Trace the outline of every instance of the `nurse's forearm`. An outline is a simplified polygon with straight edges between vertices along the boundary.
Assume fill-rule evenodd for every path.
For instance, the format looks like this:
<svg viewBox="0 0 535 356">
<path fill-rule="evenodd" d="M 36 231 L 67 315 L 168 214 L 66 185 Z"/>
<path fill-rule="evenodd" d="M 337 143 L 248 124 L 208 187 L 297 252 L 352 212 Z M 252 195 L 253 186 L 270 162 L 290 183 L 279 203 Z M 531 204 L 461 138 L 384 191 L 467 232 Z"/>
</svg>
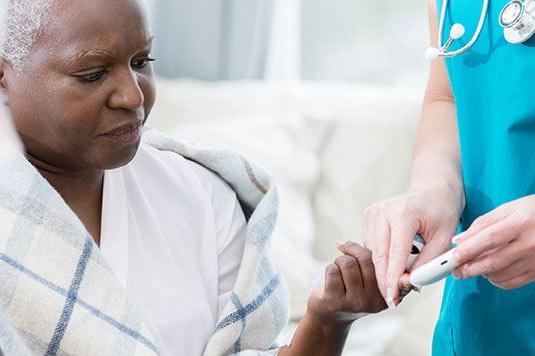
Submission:
<svg viewBox="0 0 535 356">
<path fill-rule="evenodd" d="M 316 321 L 307 313 L 301 322 L 300 322 L 290 345 L 282 349 L 277 356 L 308 356 L 312 355 L 319 356 L 334 356 L 341 355 L 352 323 L 347 323 L 347 325 L 340 325 L 330 326 L 324 325 Z"/>
<path fill-rule="evenodd" d="M 411 189 L 434 189 L 439 188 L 449 190 L 458 198 L 461 210 L 464 203 L 461 163 L 455 105 L 452 98 L 448 96 L 427 92 L 414 148 L 413 166 L 411 180 Z"/>
<path fill-rule="evenodd" d="M 433 191 L 440 190 L 449 196 L 453 196 L 457 203 L 460 210 L 464 209 L 464 192 L 461 167 L 461 160 L 455 101 L 444 60 L 436 59 L 431 62 L 428 83 L 426 90 L 418 131 L 414 147 L 413 167 L 411 181 L 411 190 Z M 436 13 L 435 0 L 429 0 L 429 14 L 430 46 L 438 47 L 437 17 Z"/>
</svg>

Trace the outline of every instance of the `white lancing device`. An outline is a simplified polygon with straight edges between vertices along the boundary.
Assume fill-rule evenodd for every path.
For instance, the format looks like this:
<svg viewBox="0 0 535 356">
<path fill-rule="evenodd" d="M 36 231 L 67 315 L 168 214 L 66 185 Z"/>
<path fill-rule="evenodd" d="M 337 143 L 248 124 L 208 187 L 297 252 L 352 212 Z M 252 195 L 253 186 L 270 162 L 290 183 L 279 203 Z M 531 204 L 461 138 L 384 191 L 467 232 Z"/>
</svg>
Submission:
<svg viewBox="0 0 535 356">
<path fill-rule="evenodd" d="M 453 272 L 459 265 L 453 259 L 452 255 L 455 249 L 452 249 L 424 265 L 411 272 L 410 279 L 410 283 L 414 286 L 418 288 L 432 284 L 441 280 Z"/>
</svg>

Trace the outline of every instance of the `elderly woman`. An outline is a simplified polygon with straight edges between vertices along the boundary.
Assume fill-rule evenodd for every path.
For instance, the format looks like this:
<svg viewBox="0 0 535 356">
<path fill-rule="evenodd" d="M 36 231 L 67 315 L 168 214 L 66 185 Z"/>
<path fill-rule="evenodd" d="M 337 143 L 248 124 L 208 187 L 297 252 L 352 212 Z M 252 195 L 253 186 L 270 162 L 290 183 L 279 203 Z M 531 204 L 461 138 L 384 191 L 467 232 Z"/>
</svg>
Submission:
<svg viewBox="0 0 535 356">
<path fill-rule="evenodd" d="M 345 254 L 326 268 L 325 284 L 310 295 L 307 313 L 289 346 L 278 348 L 273 344 L 286 319 L 285 291 L 266 252 L 276 213 L 276 192 L 268 177 L 238 156 L 182 145 L 144 127 L 155 99 L 151 51 L 152 41 L 141 5 L 136 0 L 9 0 L 0 63 L 0 88 L 4 106 L 8 108 L 25 149 L 24 153 L 1 158 L 0 170 L 0 349 L 6 354 L 81 354 L 120 355 L 124 354 L 205 355 L 233 354 L 253 350 L 261 353 L 287 355 L 335 355 L 341 353 L 350 324 L 363 312 L 378 312 L 386 307 L 378 289 L 368 251 L 348 241 L 339 247 Z"/>
</svg>

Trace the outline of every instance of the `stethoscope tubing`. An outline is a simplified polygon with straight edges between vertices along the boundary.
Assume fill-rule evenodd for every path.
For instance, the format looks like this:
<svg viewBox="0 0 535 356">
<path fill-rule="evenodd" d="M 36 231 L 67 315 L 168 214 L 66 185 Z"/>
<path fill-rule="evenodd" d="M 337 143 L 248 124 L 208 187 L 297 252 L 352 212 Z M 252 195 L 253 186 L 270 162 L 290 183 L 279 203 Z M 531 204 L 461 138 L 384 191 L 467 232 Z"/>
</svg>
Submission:
<svg viewBox="0 0 535 356">
<path fill-rule="evenodd" d="M 482 8 L 480 18 L 475 32 L 470 41 L 466 45 L 459 49 L 454 51 L 448 51 L 448 49 L 454 41 L 450 37 L 445 44 L 442 44 L 443 32 L 445 21 L 448 4 L 448 0 L 444 0 L 442 4 L 441 12 L 440 17 L 439 32 L 438 36 L 440 48 L 440 57 L 452 57 L 460 55 L 464 53 L 470 49 L 475 43 L 478 39 L 480 35 L 486 19 L 488 11 L 489 0 L 483 0 Z"/>
</svg>

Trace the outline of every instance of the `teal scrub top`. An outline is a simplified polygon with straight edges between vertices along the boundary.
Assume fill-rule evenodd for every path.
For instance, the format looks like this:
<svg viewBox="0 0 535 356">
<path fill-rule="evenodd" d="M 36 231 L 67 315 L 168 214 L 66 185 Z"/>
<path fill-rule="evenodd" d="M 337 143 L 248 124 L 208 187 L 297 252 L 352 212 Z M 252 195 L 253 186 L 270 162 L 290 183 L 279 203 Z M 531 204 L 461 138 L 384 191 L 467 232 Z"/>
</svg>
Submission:
<svg viewBox="0 0 535 356">
<path fill-rule="evenodd" d="M 500 12 L 508 0 L 490 0 L 486 21 L 479 38 L 473 47 L 462 55 L 445 60 L 456 103 L 466 199 L 466 208 L 461 218 L 461 227 L 465 231 L 476 218 L 507 202 L 535 193 L 535 36 L 524 44 L 510 44 L 505 41 L 503 31 L 498 22 Z M 433 355 L 503 356 L 535 355 L 535 282 L 515 290 L 508 291 L 497 288 L 481 277 L 461 281 L 450 277 L 446 282 L 442 306 L 433 341 Z M 447 37 L 452 24 L 458 21 L 465 26 L 466 33 L 451 49 L 456 49 L 468 41 L 474 33 L 480 16 L 482 0 L 450 0 L 442 37 Z M 438 0 L 437 11 L 439 15 L 442 2 Z"/>
</svg>

